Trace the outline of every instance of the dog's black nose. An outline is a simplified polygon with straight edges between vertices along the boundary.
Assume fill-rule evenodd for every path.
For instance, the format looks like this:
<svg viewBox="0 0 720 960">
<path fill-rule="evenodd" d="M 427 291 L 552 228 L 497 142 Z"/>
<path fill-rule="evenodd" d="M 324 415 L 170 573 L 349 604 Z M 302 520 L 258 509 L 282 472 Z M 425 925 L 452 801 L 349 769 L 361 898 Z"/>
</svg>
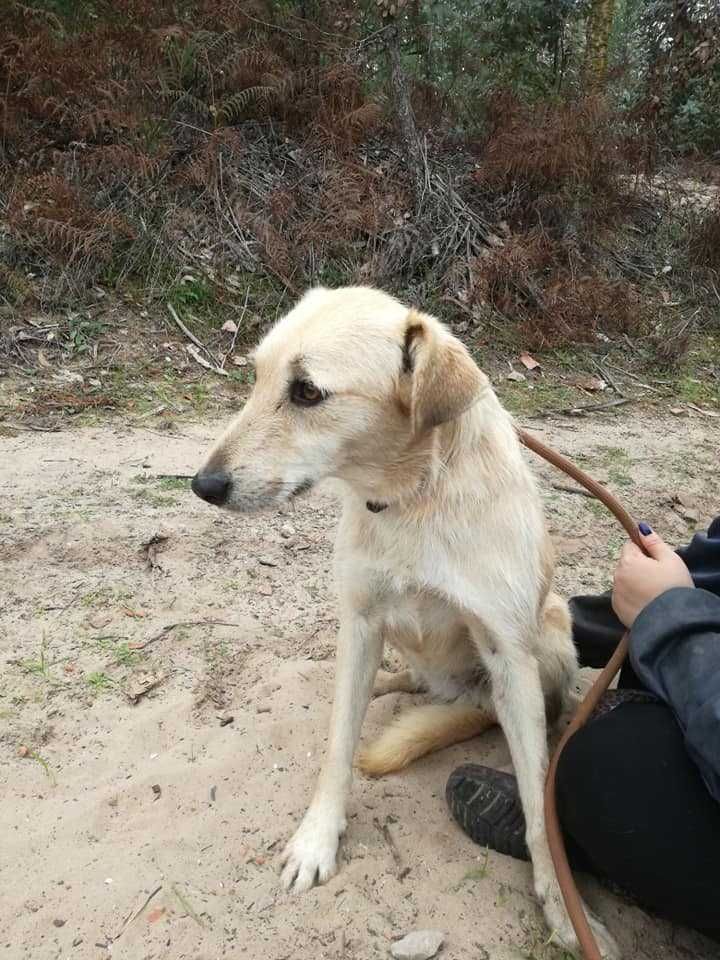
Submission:
<svg viewBox="0 0 720 960">
<path fill-rule="evenodd" d="M 227 499 L 231 486 L 231 477 L 226 473 L 222 472 L 204 473 L 198 472 L 192 479 L 191 488 L 198 497 L 214 505 L 222 505 Z"/>
</svg>

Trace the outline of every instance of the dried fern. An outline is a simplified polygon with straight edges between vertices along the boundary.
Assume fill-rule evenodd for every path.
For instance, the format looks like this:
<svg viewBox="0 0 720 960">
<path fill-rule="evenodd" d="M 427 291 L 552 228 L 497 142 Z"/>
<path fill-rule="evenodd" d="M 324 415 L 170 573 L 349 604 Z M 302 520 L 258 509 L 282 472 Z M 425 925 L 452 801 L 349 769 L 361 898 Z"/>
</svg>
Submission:
<svg viewBox="0 0 720 960">
<path fill-rule="evenodd" d="M 217 109 L 216 115 L 218 120 L 227 123 L 233 123 L 241 119 L 250 107 L 267 107 L 280 99 L 281 93 L 279 88 L 272 86 L 254 86 L 245 89 L 223 101 Z"/>
</svg>

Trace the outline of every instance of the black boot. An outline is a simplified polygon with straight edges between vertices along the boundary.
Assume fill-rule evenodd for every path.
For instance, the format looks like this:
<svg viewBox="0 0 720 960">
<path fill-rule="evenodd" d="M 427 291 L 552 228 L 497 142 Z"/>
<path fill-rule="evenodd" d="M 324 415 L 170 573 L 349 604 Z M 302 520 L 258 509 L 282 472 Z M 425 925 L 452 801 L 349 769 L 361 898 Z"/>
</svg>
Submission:
<svg viewBox="0 0 720 960">
<path fill-rule="evenodd" d="M 453 816 L 465 833 L 477 844 L 503 854 L 526 861 L 530 859 L 525 840 L 525 821 L 515 776 L 483 766 L 469 764 L 459 767 L 451 774 L 446 787 L 446 800 Z"/>
</svg>

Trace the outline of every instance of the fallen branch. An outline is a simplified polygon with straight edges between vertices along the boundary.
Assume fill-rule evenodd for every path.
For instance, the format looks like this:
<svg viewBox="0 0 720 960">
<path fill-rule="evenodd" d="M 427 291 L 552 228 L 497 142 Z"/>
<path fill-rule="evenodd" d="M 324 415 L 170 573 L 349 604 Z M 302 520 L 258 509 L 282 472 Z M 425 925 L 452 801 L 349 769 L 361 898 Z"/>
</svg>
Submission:
<svg viewBox="0 0 720 960">
<path fill-rule="evenodd" d="M 162 885 L 159 885 L 149 894 L 139 909 L 129 914 L 117 935 L 113 938 L 113 942 L 117 941 L 122 935 L 130 924 L 134 922 L 144 911 L 151 901 L 162 889 Z"/>
<path fill-rule="evenodd" d="M 390 831 L 388 823 L 381 824 L 377 817 L 372 820 L 375 827 L 381 834 L 390 850 L 392 856 L 396 866 L 398 878 L 403 879 L 409 871 L 405 868 L 402 858 Z"/>
<path fill-rule="evenodd" d="M 551 485 L 553 489 L 566 493 L 580 495 L 591 499 L 595 499 L 593 494 L 586 490 L 578 487 L 556 483 L 552 483 Z"/>
<path fill-rule="evenodd" d="M 618 397 L 625 398 L 625 394 L 604 366 L 593 357 L 592 358 L 592 362 L 600 374 L 607 382 L 615 392 Z"/>
<path fill-rule="evenodd" d="M 580 406 L 544 411 L 528 415 L 530 419 L 542 419 L 557 416 L 583 416 L 589 413 L 602 411 L 642 400 L 644 398 L 635 398 L 621 397 L 605 403 Z"/>
<path fill-rule="evenodd" d="M 197 621 L 183 621 L 169 624 L 162 628 L 159 632 L 140 643 L 129 643 L 128 646 L 130 650 L 141 650 L 167 635 L 175 629 L 180 627 L 201 626 L 216 626 L 239 627 L 238 623 L 210 620 L 201 620 Z"/>
<path fill-rule="evenodd" d="M 249 288 L 247 286 L 245 298 L 241 314 L 237 323 L 229 349 L 223 356 L 220 366 L 224 369 L 226 363 L 229 356 L 233 353 L 238 334 L 246 314 L 249 295 Z"/>
<path fill-rule="evenodd" d="M 212 353 L 187 327 L 180 318 L 172 304 L 168 302 L 167 307 L 173 319 L 180 330 L 192 343 L 186 347 L 188 353 L 202 366 L 210 371 L 226 377 L 228 376 L 227 371 L 223 370 Z M 210 359 L 211 363 L 203 357 L 199 352 L 201 349 Z"/>
<path fill-rule="evenodd" d="M 56 425 L 50 426 L 44 426 L 28 424 L 22 424 L 5 420 L 1 425 L 10 429 L 29 432 L 59 432 L 62 428 Z"/>
</svg>

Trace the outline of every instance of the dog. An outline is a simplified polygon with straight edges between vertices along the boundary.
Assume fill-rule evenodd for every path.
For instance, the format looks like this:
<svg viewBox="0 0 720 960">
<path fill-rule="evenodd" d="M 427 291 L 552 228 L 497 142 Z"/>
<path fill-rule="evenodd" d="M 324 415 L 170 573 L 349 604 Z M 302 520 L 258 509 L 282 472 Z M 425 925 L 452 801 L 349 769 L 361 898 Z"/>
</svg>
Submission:
<svg viewBox="0 0 720 960">
<path fill-rule="evenodd" d="M 279 506 L 305 494 L 326 477 L 341 481 L 342 509 L 335 549 L 340 615 L 334 702 L 327 751 L 311 804 L 283 854 L 282 884 L 299 893 L 335 874 L 338 843 L 346 827 L 346 807 L 363 719 L 373 694 L 424 689 L 438 702 L 402 715 L 359 758 L 360 769 L 372 776 L 397 770 L 426 753 L 470 738 L 499 722 L 509 745 L 527 825 L 526 842 L 532 859 L 535 890 L 550 929 L 567 950 L 578 951 L 578 943 L 563 902 L 547 844 L 543 807 L 543 784 L 548 762 L 547 717 L 554 719 L 572 699 L 577 670 L 568 605 L 552 589 L 554 558 L 535 481 L 523 457 L 513 422 L 463 344 L 436 319 L 370 287 L 312 288 L 268 333 L 254 352 L 256 382 L 247 403 L 215 445 L 191 484 L 195 493 L 212 504 L 240 513 Z M 379 672 L 385 642 L 399 650 L 409 668 L 397 674 Z M 604 958 L 617 958 L 617 948 L 599 920 L 588 914 Z"/>
</svg>

